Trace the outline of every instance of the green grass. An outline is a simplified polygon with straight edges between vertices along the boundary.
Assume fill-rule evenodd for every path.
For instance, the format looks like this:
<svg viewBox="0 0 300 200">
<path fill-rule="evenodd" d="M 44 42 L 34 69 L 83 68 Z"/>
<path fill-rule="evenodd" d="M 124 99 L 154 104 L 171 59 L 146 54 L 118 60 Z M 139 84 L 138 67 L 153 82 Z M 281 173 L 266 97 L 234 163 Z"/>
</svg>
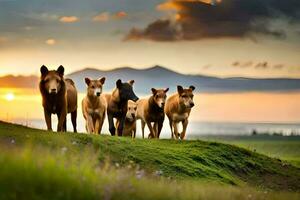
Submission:
<svg viewBox="0 0 300 200">
<path fill-rule="evenodd" d="M 214 142 L 192 141 L 148 140 L 122 138 L 107 136 L 94 136 L 68 133 L 60 134 L 37 130 L 0 122 L 0 199 L 188 199 L 247 199 L 299 199 L 300 181 L 300 169 L 288 164 L 248 150 L 229 145 Z"/>
<path fill-rule="evenodd" d="M 254 136 L 204 136 L 199 138 L 210 141 L 221 142 L 231 144 L 264 154 L 268 156 L 284 160 L 289 162 L 296 166 L 300 167 L 300 136 L 289 136 L 291 137 L 279 136 L 258 135 Z"/>
</svg>

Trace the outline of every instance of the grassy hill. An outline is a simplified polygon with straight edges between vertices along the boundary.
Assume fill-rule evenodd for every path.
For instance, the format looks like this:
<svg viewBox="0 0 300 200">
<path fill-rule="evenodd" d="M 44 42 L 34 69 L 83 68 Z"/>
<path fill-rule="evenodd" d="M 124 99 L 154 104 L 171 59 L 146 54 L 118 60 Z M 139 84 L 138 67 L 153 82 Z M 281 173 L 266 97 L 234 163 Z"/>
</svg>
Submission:
<svg viewBox="0 0 300 200">
<path fill-rule="evenodd" d="M 292 164 L 296 166 L 300 167 L 300 136 L 275 136 L 263 134 L 261 135 L 250 136 L 246 135 L 242 136 L 241 135 L 231 136 L 225 135 L 227 136 L 221 135 L 211 135 L 201 136 L 197 138 L 207 141 L 220 142 L 234 145 L 245 148 L 249 150 L 264 154 L 270 157 L 276 158 L 287 161 Z"/>
<path fill-rule="evenodd" d="M 284 198 L 299 199 L 300 183 L 300 169 L 282 161 L 230 145 L 213 142 L 195 141 L 149 140 L 122 138 L 107 136 L 96 136 L 68 133 L 64 134 L 53 133 L 0 122 L 0 198 L 11 199 L 47 199 L 177 199 L 219 199 L 221 194 L 222 199 L 249 199 L 249 195 L 256 199 L 280 199 Z"/>
</svg>

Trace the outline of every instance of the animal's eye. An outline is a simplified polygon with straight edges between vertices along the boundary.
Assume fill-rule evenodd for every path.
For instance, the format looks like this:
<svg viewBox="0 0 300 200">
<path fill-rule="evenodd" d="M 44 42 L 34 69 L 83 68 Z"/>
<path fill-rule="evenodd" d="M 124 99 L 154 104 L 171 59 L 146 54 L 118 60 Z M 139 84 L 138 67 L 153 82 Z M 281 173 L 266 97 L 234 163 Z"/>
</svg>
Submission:
<svg viewBox="0 0 300 200">
<path fill-rule="evenodd" d="M 95 89 L 95 86 L 90 86 L 94 89 Z"/>
<path fill-rule="evenodd" d="M 191 98 L 195 97 L 193 96 L 195 95 L 191 95 Z"/>
<path fill-rule="evenodd" d="M 134 108 L 135 112 L 137 109 L 138 108 Z"/>
<path fill-rule="evenodd" d="M 187 95 L 182 95 L 183 98 L 187 98 Z"/>
</svg>

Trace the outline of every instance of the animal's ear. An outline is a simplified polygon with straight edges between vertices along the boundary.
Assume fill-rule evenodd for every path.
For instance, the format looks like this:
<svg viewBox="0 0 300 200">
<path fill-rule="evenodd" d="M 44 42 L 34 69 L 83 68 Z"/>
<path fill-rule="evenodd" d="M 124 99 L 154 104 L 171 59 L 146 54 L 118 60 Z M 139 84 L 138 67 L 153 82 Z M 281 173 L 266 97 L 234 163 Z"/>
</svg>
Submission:
<svg viewBox="0 0 300 200">
<path fill-rule="evenodd" d="M 91 81 L 89 78 L 85 78 L 85 82 L 87 85 L 88 87 Z"/>
<path fill-rule="evenodd" d="M 121 89 L 122 83 L 121 79 L 118 79 L 116 83 L 116 87 L 119 89 L 120 87 Z"/>
<path fill-rule="evenodd" d="M 157 92 L 157 90 L 155 88 L 151 88 L 151 90 L 154 96 Z"/>
<path fill-rule="evenodd" d="M 131 80 L 129 81 L 128 82 L 132 87 L 135 81 L 134 80 Z"/>
<path fill-rule="evenodd" d="M 105 77 L 101 77 L 103 78 L 98 79 L 102 85 L 105 83 L 106 78 Z"/>
<path fill-rule="evenodd" d="M 60 76 L 64 76 L 64 67 L 61 65 L 60 65 L 57 70 L 57 71 Z"/>
<path fill-rule="evenodd" d="M 164 91 L 166 94 L 169 90 L 169 88 L 166 88 Z"/>
<path fill-rule="evenodd" d="M 178 93 L 181 94 L 183 91 L 184 90 L 182 86 L 178 85 L 177 88 Z"/>
<path fill-rule="evenodd" d="M 189 88 L 193 91 L 195 90 L 195 88 L 192 84 Z"/>
<path fill-rule="evenodd" d="M 41 65 L 40 71 L 42 76 L 45 76 L 48 72 L 49 71 L 47 67 L 44 65 L 42 67 Z"/>
</svg>

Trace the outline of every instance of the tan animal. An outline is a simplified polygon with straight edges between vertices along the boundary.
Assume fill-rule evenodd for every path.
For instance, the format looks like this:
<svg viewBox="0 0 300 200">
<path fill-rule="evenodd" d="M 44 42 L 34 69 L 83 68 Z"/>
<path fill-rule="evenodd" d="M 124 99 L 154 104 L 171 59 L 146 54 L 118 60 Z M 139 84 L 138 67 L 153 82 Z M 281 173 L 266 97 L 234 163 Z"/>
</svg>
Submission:
<svg viewBox="0 0 300 200">
<path fill-rule="evenodd" d="M 109 129 L 110 133 L 114 136 L 117 133 L 118 136 L 122 136 L 127 110 L 127 104 L 128 100 L 130 100 L 137 101 L 138 99 L 133 90 L 133 88 L 134 80 L 129 81 L 123 83 L 119 78 L 116 83 L 116 87 L 113 91 L 112 94 L 107 94 L 105 95 L 107 103 L 107 113 L 109 125 Z M 114 118 L 118 120 L 119 120 L 119 125 L 117 129 L 117 132 L 116 130 L 114 122 Z"/>
<path fill-rule="evenodd" d="M 102 129 L 103 124 L 105 117 L 107 106 L 106 100 L 104 96 L 100 94 L 102 94 L 103 86 L 105 82 L 105 77 L 102 78 L 97 80 L 92 80 L 88 78 L 84 78 L 87 85 L 87 94 L 82 101 L 82 109 L 83 115 L 86 121 L 86 129 L 88 133 L 100 134 Z"/>
<path fill-rule="evenodd" d="M 150 98 L 146 99 L 142 99 L 137 102 L 138 104 L 137 119 L 141 119 L 142 131 L 142 136 L 144 139 L 144 129 L 146 124 L 150 131 L 148 138 L 159 138 L 163 126 L 164 118 L 165 115 L 164 110 L 165 102 L 167 97 L 166 93 L 168 92 L 169 88 L 163 89 L 158 89 L 152 88 L 152 95 Z M 153 122 L 153 127 L 152 125 Z"/>
<path fill-rule="evenodd" d="M 76 121 L 77 117 L 77 91 L 74 82 L 70 79 L 64 79 L 64 66 L 59 66 L 58 70 L 53 70 L 49 71 L 47 67 L 43 65 L 40 69 L 41 75 L 39 86 L 40 91 L 42 96 L 42 103 L 44 110 L 44 115 L 47 127 L 48 130 L 52 130 L 51 114 L 57 114 L 58 118 L 58 122 L 57 129 L 58 132 L 62 132 L 67 130 L 66 121 L 66 117 L 67 113 L 71 113 L 71 119 L 74 131 L 77 132 L 77 125 Z"/>
<path fill-rule="evenodd" d="M 188 87 L 190 88 L 185 89 L 184 90 L 182 86 L 177 86 L 177 93 L 168 98 L 165 108 L 165 112 L 169 120 L 169 122 L 171 130 L 171 135 L 172 139 L 180 137 L 180 139 L 184 139 L 186 134 L 186 130 L 188 125 L 188 119 L 190 115 L 191 110 L 194 105 L 193 96 L 194 98 L 193 92 L 196 88 L 193 86 Z M 182 132 L 179 136 L 178 129 L 178 123 L 182 122 L 183 129 Z"/>
<path fill-rule="evenodd" d="M 123 130 L 123 136 L 129 136 L 133 138 L 137 137 L 136 136 L 136 126 L 137 108 L 137 103 L 131 100 L 128 100 L 127 109 L 127 111 L 124 125 Z M 118 129 L 120 121 L 118 119 L 116 123 L 116 128 Z"/>
</svg>

